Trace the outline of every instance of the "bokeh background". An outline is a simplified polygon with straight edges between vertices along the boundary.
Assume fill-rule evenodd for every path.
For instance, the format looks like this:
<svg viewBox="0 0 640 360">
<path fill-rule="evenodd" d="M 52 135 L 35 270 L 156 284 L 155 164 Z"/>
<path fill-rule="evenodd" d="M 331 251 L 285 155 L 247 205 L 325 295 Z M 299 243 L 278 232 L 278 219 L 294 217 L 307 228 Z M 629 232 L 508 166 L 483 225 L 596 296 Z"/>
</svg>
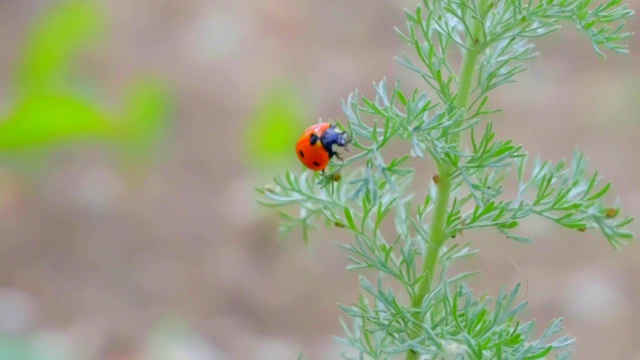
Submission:
<svg viewBox="0 0 640 360">
<path fill-rule="evenodd" d="M 291 149 L 302 129 L 320 119 L 342 119 L 340 100 L 357 88 L 370 96 L 372 81 L 401 79 L 404 88 L 425 87 L 394 62 L 393 57 L 408 51 L 393 31 L 404 26 L 403 7 L 414 7 L 417 1 L 258 0 L 118 0 L 90 1 L 2 0 L 0 10 L 0 359 L 295 359 L 301 351 L 310 359 L 335 359 L 343 349 L 331 337 L 340 334 L 338 302 L 350 303 L 357 298 L 357 274 L 345 273 L 346 257 L 332 242 L 350 240 L 343 232 L 320 227 L 306 247 L 295 232 L 279 240 L 276 213 L 256 206 L 254 189 L 286 169 L 302 170 Z M 630 38 L 630 55 L 597 58 L 586 38 L 566 23 L 561 31 L 537 44 L 542 56 L 531 62 L 529 71 L 496 92 L 491 104 L 506 111 L 495 116 L 498 135 L 523 144 L 530 153 L 554 160 L 569 156 L 576 146 L 587 151 L 592 166 L 613 182 L 622 206 L 632 214 L 640 214 L 640 122 L 640 37 Z M 473 283 L 479 292 L 496 293 L 502 284 L 526 283 L 523 297 L 531 302 L 527 315 L 542 324 L 563 315 L 568 333 L 578 338 L 575 359 L 640 359 L 640 281 L 640 251 L 636 242 L 617 253 L 594 231 L 579 233 L 563 230 L 542 221 L 530 221 L 521 230 L 537 240 L 532 244 L 513 243 L 491 232 L 463 234 L 482 251 L 467 267 L 483 270 Z M 419 164 L 416 177 L 430 178 L 433 171 L 430 164 Z M 638 31 L 640 17 L 628 23 L 628 31 Z"/>
</svg>

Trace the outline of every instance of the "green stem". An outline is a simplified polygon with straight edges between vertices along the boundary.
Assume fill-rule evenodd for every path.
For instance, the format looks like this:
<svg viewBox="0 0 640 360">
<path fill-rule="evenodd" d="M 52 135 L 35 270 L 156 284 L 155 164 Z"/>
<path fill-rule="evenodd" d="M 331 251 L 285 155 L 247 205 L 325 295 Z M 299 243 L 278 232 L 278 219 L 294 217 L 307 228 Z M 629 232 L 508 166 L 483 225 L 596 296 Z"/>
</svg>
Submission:
<svg viewBox="0 0 640 360">
<path fill-rule="evenodd" d="M 439 175 L 434 213 L 429 232 L 430 240 L 427 247 L 423 265 L 423 271 L 424 277 L 420 284 L 412 303 L 414 308 L 419 308 L 425 296 L 429 293 L 438 260 L 439 252 L 447 237 L 445 231 L 448 206 L 452 190 L 450 175 L 452 169 L 446 164 L 441 163 L 437 164 Z M 456 106 L 461 109 L 466 109 L 472 88 L 472 84 L 475 73 L 475 65 L 480 54 L 473 49 L 465 53 L 462 65 L 459 84 L 459 89 Z M 457 143 L 460 141 L 459 136 L 450 138 L 450 142 Z"/>
<path fill-rule="evenodd" d="M 434 213 L 429 232 L 430 236 L 430 244 L 428 242 L 423 264 L 423 271 L 424 277 L 413 300 L 412 304 L 413 308 L 421 308 L 422 302 L 431 289 L 433 278 L 438 260 L 439 252 L 447 237 L 445 230 L 448 206 L 451 194 L 451 181 L 448 167 L 443 164 L 438 164 L 439 178 L 437 186 L 438 190 L 435 205 Z"/>
<path fill-rule="evenodd" d="M 429 231 L 430 240 L 427 244 L 423 261 L 423 277 L 412 300 L 412 308 L 420 309 L 425 298 L 432 289 L 432 287 L 441 249 L 447 238 L 446 229 L 446 221 L 449 203 L 452 191 L 452 185 L 450 176 L 452 169 L 444 163 L 437 163 L 438 178 L 434 212 Z M 475 75 L 477 61 L 482 52 L 478 45 L 482 43 L 483 32 L 482 23 L 476 19 L 473 29 L 473 37 L 467 41 L 470 49 L 465 52 L 461 66 L 458 84 L 458 95 L 456 101 L 456 107 L 466 112 L 472 90 L 472 86 Z M 418 360 L 420 355 L 410 350 L 406 355 L 406 360 Z M 448 139 L 451 144 L 456 144 L 460 142 L 460 132 Z M 478 9 L 486 9 L 489 0 L 479 0 Z M 415 312 L 415 319 L 419 322 L 423 322 L 419 312 Z"/>
<path fill-rule="evenodd" d="M 460 74 L 459 90 L 456 104 L 458 108 L 466 110 L 471 92 L 472 88 L 472 84 L 475 73 L 477 61 L 480 53 L 474 48 L 466 52 L 463 62 Z"/>
</svg>

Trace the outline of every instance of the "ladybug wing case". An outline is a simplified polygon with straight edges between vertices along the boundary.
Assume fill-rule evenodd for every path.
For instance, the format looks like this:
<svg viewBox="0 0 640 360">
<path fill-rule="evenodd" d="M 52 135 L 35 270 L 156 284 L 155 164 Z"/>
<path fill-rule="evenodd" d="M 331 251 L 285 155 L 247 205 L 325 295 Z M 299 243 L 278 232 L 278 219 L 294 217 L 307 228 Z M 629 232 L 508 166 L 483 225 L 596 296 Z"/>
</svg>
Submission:
<svg viewBox="0 0 640 360">
<path fill-rule="evenodd" d="M 328 164 L 330 157 L 329 152 L 326 151 L 323 145 L 319 140 L 318 136 L 314 132 L 309 134 L 306 134 L 300 139 L 296 145 L 296 153 L 300 161 L 309 168 L 315 171 L 323 170 Z"/>
</svg>

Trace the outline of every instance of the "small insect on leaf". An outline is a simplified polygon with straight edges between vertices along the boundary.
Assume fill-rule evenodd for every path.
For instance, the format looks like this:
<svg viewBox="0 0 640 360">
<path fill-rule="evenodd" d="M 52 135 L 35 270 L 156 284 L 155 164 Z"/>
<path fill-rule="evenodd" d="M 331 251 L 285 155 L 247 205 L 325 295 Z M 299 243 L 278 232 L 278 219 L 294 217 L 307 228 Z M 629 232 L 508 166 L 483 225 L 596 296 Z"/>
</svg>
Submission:
<svg viewBox="0 0 640 360">
<path fill-rule="evenodd" d="M 432 182 L 433 180 L 434 184 L 438 185 L 440 181 L 440 176 L 437 174 L 435 174 L 432 178 Z"/>
<path fill-rule="evenodd" d="M 577 231 L 580 232 L 586 232 L 587 228 L 585 227 L 580 227 L 582 228 L 578 228 Z"/>
<path fill-rule="evenodd" d="M 263 186 L 263 190 L 268 193 L 275 193 L 277 190 L 275 186 L 270 184 L 267 184 Z"/>
<path fill-rule="evenodd" d="M 615 217 L 618 213 L 618 209 L 616 208 L 610 208 L 612 207 L 605 209 L 605 215 L 607 218 L 611 218 Z"/>
</svg>

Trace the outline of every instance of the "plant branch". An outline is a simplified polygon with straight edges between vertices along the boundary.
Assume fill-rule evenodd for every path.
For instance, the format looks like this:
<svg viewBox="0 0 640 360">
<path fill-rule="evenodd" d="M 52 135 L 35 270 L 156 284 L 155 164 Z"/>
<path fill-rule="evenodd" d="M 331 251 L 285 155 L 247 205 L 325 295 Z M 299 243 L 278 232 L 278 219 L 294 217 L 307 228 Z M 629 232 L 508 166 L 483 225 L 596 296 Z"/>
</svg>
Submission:
<svg viewBox="0 0 640 360">
<path fill-rule="evenodd" d="M 438 261 L 440 251 L 447 237 L 446 232 L 446 219 L 452 190 L 451 177 L 452 169 L 450 165 L 441 162 L 437 164 L 438 170 L 437 194 L 433 218 L 430 227 L 429 236 L 430 240 L 426 245 L 423 267 L 423 278 L 419 283 L 418 288 L 412 301 L 412 306 L 415 310 L 420 308 L 424 299 L 431 290 L 432 284 Z M 476 65 L 481 52 L 478 45 L 482 41 L 483 33 L 482 18 L 477 18 L 474 22 L 472 38 L 467 39 L 467 50 L 465 51 L 460 71 L 456 103 L 457 109 L 466 113 L 469 100 L 473 87 L 473 81 L 476 74 Z M 449 139 L 449 144 L 456 145 L 460 142 L 460 132 L 455 132 Z M 480 0 L 478 4 L 479 14 L 487 7 L 487 0 Z M 408 351 L 406 360 L 418 360 L 418 353 Z M 416 312 L 416 316 L 420 316 L 420 312 Z M 424 319 L 415 319 L 421 322 Z M 461 118 L 466 120 L 466 115 Z M 456 127 L 462 126 L 461 122 Z"/>
</svg>

